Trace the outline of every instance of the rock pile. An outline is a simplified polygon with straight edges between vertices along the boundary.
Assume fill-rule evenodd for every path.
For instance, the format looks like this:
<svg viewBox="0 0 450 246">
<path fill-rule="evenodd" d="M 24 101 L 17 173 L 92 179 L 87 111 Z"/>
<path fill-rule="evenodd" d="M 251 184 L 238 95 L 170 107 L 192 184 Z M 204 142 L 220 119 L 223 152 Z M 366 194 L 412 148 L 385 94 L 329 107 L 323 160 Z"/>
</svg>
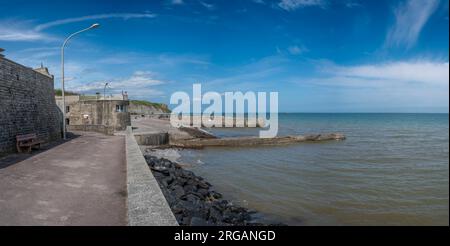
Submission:
<svg viewBox="0 0 450 246">
<path fill-rule="evenodd" d="M 223 199 L 221 194 L 215 191 L 211 184 L 206 181 L 201 177 L 197 176 L 191 171 L 183 169 L 179 164 L 163 158 L 158 158 L 147 154 L 145 158 L 159 184 L 162 191 L 177 220 L 180 225 L 202 226 L 213 225 L 220 225 L 224 226 L 231 225 L 264 225 L 259 223 L 255 223 L 251 216 L 257 212 L 245 208 L 233 205 L 231 202 Z"/>
</svg>

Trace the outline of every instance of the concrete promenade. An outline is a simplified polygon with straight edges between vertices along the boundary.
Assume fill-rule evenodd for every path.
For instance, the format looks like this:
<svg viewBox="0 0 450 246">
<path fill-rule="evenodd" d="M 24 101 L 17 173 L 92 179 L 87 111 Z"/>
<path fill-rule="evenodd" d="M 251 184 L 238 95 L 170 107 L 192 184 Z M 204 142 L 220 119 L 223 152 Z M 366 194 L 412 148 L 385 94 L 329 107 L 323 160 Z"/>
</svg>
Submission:
<svg viewBox="0 0 450 246">
<path fill-rule="evenodd" d="M 101 134 L 83 132 L 76 138 L 25 159 L 16 163 L 4 164 L 0 158 L 0 225 L 127 225 L 127 216 L 126 201 L 127 197 L 126 176 L 125 136 L 106 136 Z"/>
</svg>

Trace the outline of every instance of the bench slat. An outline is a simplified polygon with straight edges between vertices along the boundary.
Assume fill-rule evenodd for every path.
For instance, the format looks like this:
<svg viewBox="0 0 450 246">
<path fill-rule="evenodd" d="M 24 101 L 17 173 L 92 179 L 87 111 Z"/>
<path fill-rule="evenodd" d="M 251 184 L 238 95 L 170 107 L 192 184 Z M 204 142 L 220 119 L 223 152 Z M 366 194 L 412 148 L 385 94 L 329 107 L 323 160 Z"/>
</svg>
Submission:
<svg viewBox="0 0 450 246">
<path fill-rule="evenodd" d="M 37 145 L 43 143 L 42 141 L 35 141 L 33 142 L 23 143 L 19 143 L 19 146 L 22 147 L 27 147 Z"/>
<path fill-rule="evenodd" d="M 23 141 L 35 139 L 37 138 L 37 136 L 34 132 L 33 134 L 17 135 L 16 137 L 17 141 Z"/>
</svg>

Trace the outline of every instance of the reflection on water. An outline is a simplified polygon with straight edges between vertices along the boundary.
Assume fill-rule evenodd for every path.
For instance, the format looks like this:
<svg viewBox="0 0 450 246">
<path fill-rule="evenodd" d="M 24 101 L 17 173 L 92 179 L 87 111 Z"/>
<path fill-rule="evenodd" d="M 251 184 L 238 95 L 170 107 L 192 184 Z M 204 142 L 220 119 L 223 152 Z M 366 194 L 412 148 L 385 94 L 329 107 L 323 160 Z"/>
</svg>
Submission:
<svg viewBox="0 0 450 246">
<path fill-rule="evenodd" d="M 344 142 L 307 143 L 284 146 L 271 146 L 248 148 L 209 148 L 201 150 L 183 150 L 182 155 L 183 162 L 194 163 L 193 169 L 196 173 L 205 177 L 230 199 L 266 214 L 268 218 L 273 218 L 289 224 L 310 225 L 448 225 L 449 211 L 449 143 L 448 114 L 281 114 L 280 119 L 280 128 L 279 135 L 327 132 L 343 132 L 348 138 Z M 259 132 L 254 129 L 214 129 L 215 133 L 221 136 L 255 135 Z"/>
</svg>

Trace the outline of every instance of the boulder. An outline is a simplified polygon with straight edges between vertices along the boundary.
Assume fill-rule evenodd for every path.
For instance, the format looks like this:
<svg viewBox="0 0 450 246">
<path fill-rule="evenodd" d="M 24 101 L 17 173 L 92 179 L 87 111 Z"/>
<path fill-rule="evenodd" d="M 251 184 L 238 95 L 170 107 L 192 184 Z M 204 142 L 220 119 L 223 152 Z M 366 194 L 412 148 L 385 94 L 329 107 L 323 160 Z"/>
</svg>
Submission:
<svg viewBox="0 0 450 246">
<path fill-rule="evenodd" d="M 190 221 L 190 226 L 208 226 L 209 224 L 205 219 L 197 217 L 192 217 Z"/>
<path fill-rule="evenodd" d="M 172 190 L 175 197 L 180 198 L 184 196 L 185 195 L 185 191 L 184 191 L 183 187 L 182 187 L 178 185 L 176 186 L 172 189 Z"/>
<path fill-rule="evenodd" d="M 146 154 L 145 158 L 165 197 L 177 220 L 180 225 L 203 226 L 208 225 L 233 226 L 240 225 L 266 225 L 252 222 L 252 215 L 257 211 L 249 211 L 248 209 L 234 205 L 230 201 L 224 200 L 222 195 L 214 189 L 212 185 L 201 177 L 196 175 L 191 171 L 183 169 L 181 165 L 162 158 L 160 159 Z"/>
</svg>

